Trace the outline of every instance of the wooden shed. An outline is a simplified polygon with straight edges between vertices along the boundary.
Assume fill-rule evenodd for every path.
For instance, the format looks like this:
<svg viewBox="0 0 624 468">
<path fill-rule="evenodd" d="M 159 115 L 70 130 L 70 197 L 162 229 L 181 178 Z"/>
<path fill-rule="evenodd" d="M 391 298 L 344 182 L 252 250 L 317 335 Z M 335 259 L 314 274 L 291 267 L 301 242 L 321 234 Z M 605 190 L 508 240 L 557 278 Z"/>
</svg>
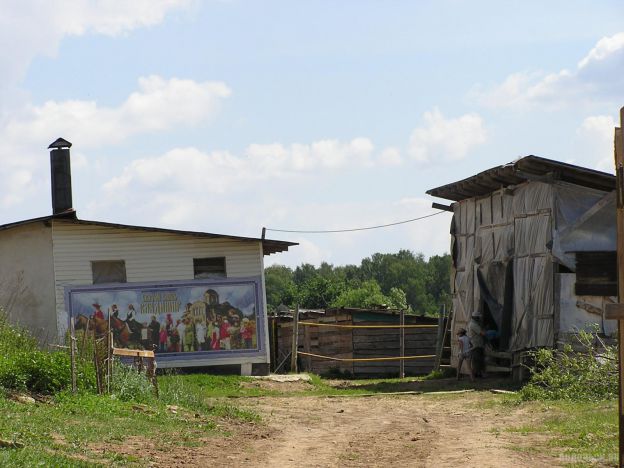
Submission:
<svg viewBox="0 0 624 468">
<path fill-rule="evenodd" d="M 307 353 L 343 359 L 362 359 L 400 356 L 401 328 L 368 328 L 381 325 L 400 325 L 400 312 L 396 310 L 381 310 L 346 308 L 321 311 L 300 311 L 299 321 L 318 324 L 321 326 L 311 326 L 300 323 L 298 329 L 298 351 Z M 399 360 L 377 361 L 340 361 L 301 355 L 299 359 L 299 369 L 323 375 L 338 372 L 359 377 L 397 377 L 399 372 Z M 427 328 L 406 328 L 404 332 L 405 345 L 404 356 L 435 355 L 438 318 L 412 315 L 405 315 L 405 325 L 427 325 Z M 273 322 L 271 343 L 273 355 L 274 370 L 281 371 L 288 370 L 289 356 L 292 344 L 293 321 L 292 313 L 270 318 Z M 429 373 L 433 368 L 435 358 L 405 360 L 405 375 L 421 375 Z M 280 369 L 276 367 L 286 359 L 286 363 Z M 350 326 L 368 326 L 365 328 L 350 328 Z M 335 328 L 329 325 L 340 325 Z"/>
</svg>

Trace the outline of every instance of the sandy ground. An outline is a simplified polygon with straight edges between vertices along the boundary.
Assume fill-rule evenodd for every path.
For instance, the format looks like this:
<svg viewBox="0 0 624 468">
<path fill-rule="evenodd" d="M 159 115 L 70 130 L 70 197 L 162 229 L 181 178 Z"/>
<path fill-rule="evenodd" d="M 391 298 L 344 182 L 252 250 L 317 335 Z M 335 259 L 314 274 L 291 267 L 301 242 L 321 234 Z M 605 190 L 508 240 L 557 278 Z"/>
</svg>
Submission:
<svg viewBox="0 0 624 468">
<path fill-rule="evenodd" d="M 262 414 L 271 430 L 271 437 L 262 440 L 252 439 L 247 452 L 231 459 L 234 465 L 268 467 L 357 467 L 388 466 L 439 467 L 445 466 L 484 467 L 543 467 L 557 466 L 558 460 L 523 449 L 542 442 L 535 438 L 505 431 L 504 427 L 515 427 L 530 423 L 534 416 L 519 409 L 487 409 L 483 402 L 492 397 L 488 394 L 468 393 L 440 396 L 417 395 L 407 396 L 353 397 L 330 398 L 316 397 L 290 398 L 266 398 L 247 402 L 248 406 Z"/>
<path fill-rule="evenodd" d="M 262 414 L 262 423 L 251 424 L 223 421 L 223 428 L 229 431 L 231 435 L 206 438 L 183 447 L 170 445 L 164 449 L 162 442 L 137 439 L 126 440 L 121 447 L 115 447 L 115 451 L 137 456 L 141 459 L 150 461 L 150 466 L 166 467 L 199 466 L 266 467 L 380 467 L 395 466 L 418 467 L 548 467 L 561 465 L 558 457 L 549 457 L 531 449 L 546 442 L 543 436 L 522 434 L 506 431 L 507 427 L 518 427 L 536 422 L 544 416 L 522 408 L 489 404 L 494 397 L 490 392 L 473 392 L 468 393 L 357 397 L 268 397 L 235 399 L 237 404 Z"/>
</svg>

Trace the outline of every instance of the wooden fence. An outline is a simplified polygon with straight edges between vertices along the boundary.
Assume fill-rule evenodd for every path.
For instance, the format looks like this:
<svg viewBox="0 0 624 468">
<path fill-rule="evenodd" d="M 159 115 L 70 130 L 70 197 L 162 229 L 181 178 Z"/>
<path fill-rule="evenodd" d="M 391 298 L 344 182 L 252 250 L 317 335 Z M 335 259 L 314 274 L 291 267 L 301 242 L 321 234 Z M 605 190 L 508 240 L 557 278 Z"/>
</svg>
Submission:
<svg viewBox="0 0 624 468">
<path fill-rule="evenodd" d="M 362 377 L 399 377 L 401 363 L 399 359 L 379 361 L 371 360 L 377 358 L 396 358 L 402 355 L 408 357 L 403 361 L 405 375 L 421 375 L 429 373 L 434 367 L 438 319 L 435 318 L 405 315 L 405 326 L 414 328 L 404 328 L 404 346 L 401 350 L 401 329 L 396 327 L 400 325 L 400 315 L 398 311 L 355 309 L 329 309 L 323 313 L 307 312 L 300 314 L 298 332 L 299 369 L 320 374 L 342 373 Z M 293 317 L 271 317 L 272 371 L 277 372 L 286 372 L 290 370 L 290 359 L 293 331 Z M 312 354 L 347 360 L 342 361 L 316 357 L 307 355 Z M 411 359 L 414 356 L 430 356 L 432 357 Z M 375 328 L 380 326 L 396 328 Z M 317 326 L 305 325 L 315 323 Z"/>
</svg>

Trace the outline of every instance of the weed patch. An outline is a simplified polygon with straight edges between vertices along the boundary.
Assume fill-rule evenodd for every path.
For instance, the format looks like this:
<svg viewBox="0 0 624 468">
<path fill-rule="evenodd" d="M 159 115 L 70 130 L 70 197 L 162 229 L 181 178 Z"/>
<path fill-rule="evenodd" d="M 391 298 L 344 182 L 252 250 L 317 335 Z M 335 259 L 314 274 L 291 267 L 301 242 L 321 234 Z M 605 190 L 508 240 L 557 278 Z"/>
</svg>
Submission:
<svg viewBox="0 0 624 468">
<path fill-rule="evenodd" d="M 534 411 L 549 414 L 539 422 L 529 425 L 508 429 L 521 434 L 540 433 L 549 436 L 542 447 L 534 447 L 538 450 L 548 451 L 555 455 L 559 456 L 563 463 L 579 466 L 586 466 L 596 463 L 608 464 L 617 458 L 618 442 L 618 414 L 616 401 L 600 402 L 581 402 L 559 401 L 546 403 L 532 403 Z"/>
<path fill-rule="evenodd" d="M 611 399 L 617 396 L 618 386 L 617 349 L 602 342 L 596 333 L 580 331 L 577 336 L 582 349 L 574 352 L 568 343 L 562 351 L 544 348 L 533 352 L 532 357 L 535 361 L 529 383 L 520 390 L 520 396 L 525 400 L 562 400 L 585 401 L 598 401 Z"/>
</svg>

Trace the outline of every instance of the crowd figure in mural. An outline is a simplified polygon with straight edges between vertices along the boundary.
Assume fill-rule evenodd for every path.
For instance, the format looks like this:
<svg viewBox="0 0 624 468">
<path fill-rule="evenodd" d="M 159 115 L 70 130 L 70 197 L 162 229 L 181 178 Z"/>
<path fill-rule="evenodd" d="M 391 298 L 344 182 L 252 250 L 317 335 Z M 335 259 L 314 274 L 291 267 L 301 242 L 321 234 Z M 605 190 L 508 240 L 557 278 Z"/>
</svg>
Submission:
<svg viewBox="0 0 624 468">
<path fill-rule="evenodd" d="M 244 316 L 240 310 L 227 302 L 220 303 L 216 291 L 209 289 L 204 293 L 204 300 L 186 304 L 182 314 L 166 314 L 163 321 L 159 321 L 157 315 L 152 315 L 150 321 L 141 323 L 137 319 L 137 315 L 133 304 L 127 304 L 127 312 L 122 312 L 116 304 L 112 304 L 108 310 L 111 315 L 110 324 L 113 334 L 115 345 L 121 347 L 152 349 L 160 353 L 211 351 L 247 349 L 253 349 L 257 346 L 255 313 L 249 317 Z M 78 316 L 75 322 L 76 329 L 87 328 L 95 330 L 96 334 L 104 334 L 108 328 L 108 318 L 98 303 L 93 303 L 93 312 L 90 317 Z"/>
</svg>

